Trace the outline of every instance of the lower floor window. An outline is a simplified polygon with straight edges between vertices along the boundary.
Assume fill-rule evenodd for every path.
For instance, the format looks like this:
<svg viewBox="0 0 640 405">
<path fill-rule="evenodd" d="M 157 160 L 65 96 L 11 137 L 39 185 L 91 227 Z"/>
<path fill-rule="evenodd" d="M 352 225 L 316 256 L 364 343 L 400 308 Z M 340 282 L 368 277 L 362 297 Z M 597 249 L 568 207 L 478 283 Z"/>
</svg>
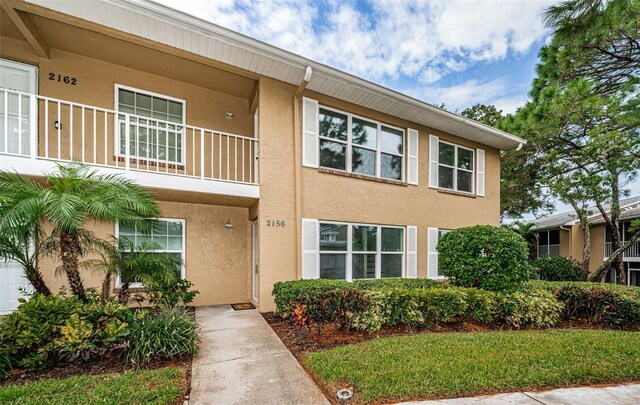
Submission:
<svg viewBox="0 0 640 405">
<path fill-rule="evenodd" d="M 452 231 L 448 229 L 438 229 L 438 242 L 442 237 L 442 236 Z M 437 276 L 443 278 L 445 277 L 445 275 L 441 269 L 442 268 L 438 267 L 437 272 Z"/>
<path fill-rule="evenodd" d="M 158 219 L 153 221 L 150 229 L 141 230 L 136 225 L 117 224 L 117 238 L 125 238 L 135 247 L 150 254 L 169 254 L 178 256 L 184 263 L 185 248 L 184 227 L 184 220 L 176 219 Z M 184 266 L 176 269 L 177 274 L 180 278 L 184 278 Z M 139 280 L 127 280 L 134 285 L 142 286 Z M 122 281 L 118 279 L 118 284 Z"/>
<path fill-rule="evenodd" d="M 359 224 L 351 224 L 327 222 L 319 222 L 320 278 L 345 280 L 402 277 L 404 262 L 404 227 L 399 227 Z"/>
</svg>

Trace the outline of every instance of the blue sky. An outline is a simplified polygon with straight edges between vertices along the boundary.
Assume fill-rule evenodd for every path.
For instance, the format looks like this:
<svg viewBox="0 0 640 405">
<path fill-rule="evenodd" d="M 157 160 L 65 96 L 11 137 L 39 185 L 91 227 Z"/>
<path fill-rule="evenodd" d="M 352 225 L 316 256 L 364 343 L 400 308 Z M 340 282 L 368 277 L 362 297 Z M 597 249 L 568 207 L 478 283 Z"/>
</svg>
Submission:
<svg viewBox="0 0 640 405">
<path fill-rule="evenodd" d="M 154 0 L 160 3 L 284 49 L 340 69 L 436 105 L 443 103 L 449 110 L 460 111 L 477 103 L 492 104 L 509 114 L 526 102 L 535 71 L 538 51 L 549 38 L 550 32 L 543 27 L 542 12 L 557 0 L 363 0 L 355 1 L 323 0 Z M 640 193 L 640 180 L 629 187 L 634 195 Z M 567 206 L 557 203 L 558 211 L 569 210 Z"/>
</svg>

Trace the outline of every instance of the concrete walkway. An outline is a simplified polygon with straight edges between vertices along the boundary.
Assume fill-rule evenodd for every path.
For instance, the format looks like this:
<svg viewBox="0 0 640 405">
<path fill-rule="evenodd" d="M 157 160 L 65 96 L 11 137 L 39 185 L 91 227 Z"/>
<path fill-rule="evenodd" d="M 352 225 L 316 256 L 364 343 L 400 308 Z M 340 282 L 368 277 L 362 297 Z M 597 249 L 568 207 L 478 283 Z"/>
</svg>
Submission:
<svg viewBox="0 0 640 405">
<path fill-rule="evenodd" d="M 591 387 L 558 389 L 546 391 L 512 393 L 474 397 L 429 401 L 405 402 L 401 405 L 505 405 L 509 404 L 518 405 L 606 405 L 629 405 L 640 404 L 640 384 L 627 384 L 618 386 L 604 387 Z"/>
<path fill-rule="evenodd" d="M 330 404 L 320 390 L 310 378 L 262 317 L 257 310 L 234 311 L 230 306 L 197 308 L 196 317 L 201 329 L 201 342 L 199 352 L 192 364 L 192 388 L 189 402 L 194 405 L 209 404 L 221 405 L 252 404 L 288 404 L 325 405 Z"/>
</svg>

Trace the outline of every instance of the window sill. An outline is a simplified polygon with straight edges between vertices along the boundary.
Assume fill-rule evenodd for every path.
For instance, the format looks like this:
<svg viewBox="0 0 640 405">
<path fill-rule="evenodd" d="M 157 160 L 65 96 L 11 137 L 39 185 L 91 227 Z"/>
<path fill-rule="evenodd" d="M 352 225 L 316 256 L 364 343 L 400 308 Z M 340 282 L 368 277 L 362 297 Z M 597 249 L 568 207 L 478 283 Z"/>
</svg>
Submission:
<svg viewBox="0 0 640 405">
<path fill-rule="evenodd" d="M 372 181 L 386 184 L 390 184 L 402 186 L 407 186 L 408 184 L 404 181 L 382 178 L 380 178 L 373 176 L 347 172 L 329 168 L 319 167 L 318 170 L 321 173 L 331 174 L 336 175 L 364 180 Z"/>
<path fill-rule="evenodd" d="M 441 193 L 455 195 L 461 196 L 469 198 L 477 198 L 477 195 L 471 193 L 456 191 L 455 190 L 441 189 L 439 187 L 438 192 Z"/>
<path fill-rule="evenodd" d="M 145 293 L 148 291 L 146 287 L 129 287 L 128 290 L 128 292 L 132 294 L 141 293 Z M 118 287 L 114 287 L 116 288 L 113 288 L 112 293 L 116 294 L 120 292 L 122 288 Z"/>
</svg>

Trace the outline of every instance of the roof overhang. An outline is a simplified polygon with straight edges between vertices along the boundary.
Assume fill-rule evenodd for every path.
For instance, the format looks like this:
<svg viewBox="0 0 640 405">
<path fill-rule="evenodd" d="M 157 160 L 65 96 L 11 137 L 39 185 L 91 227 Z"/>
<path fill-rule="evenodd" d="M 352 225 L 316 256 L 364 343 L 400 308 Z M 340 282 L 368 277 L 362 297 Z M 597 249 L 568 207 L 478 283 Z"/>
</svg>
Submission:
<svg viewBox="0 0 640 405">
<path fill-rule="evenodd" d="M 26 0 L 30 3 L 145 39 L 176 48 L 256 74 L 282 81 L 296 86 L 303 80 L 307 66 L 313 68 L 313 74 L 308 84 L 307 89 L 431 128 L 445 132 L 501 150 L 513 149 L 526 142 L 521 138 L 444 110 L 430 104 L 330 67 L 173 9 L 147 0 L 88 0 L 80 2 L 72 0 Z"/>
</svg>

